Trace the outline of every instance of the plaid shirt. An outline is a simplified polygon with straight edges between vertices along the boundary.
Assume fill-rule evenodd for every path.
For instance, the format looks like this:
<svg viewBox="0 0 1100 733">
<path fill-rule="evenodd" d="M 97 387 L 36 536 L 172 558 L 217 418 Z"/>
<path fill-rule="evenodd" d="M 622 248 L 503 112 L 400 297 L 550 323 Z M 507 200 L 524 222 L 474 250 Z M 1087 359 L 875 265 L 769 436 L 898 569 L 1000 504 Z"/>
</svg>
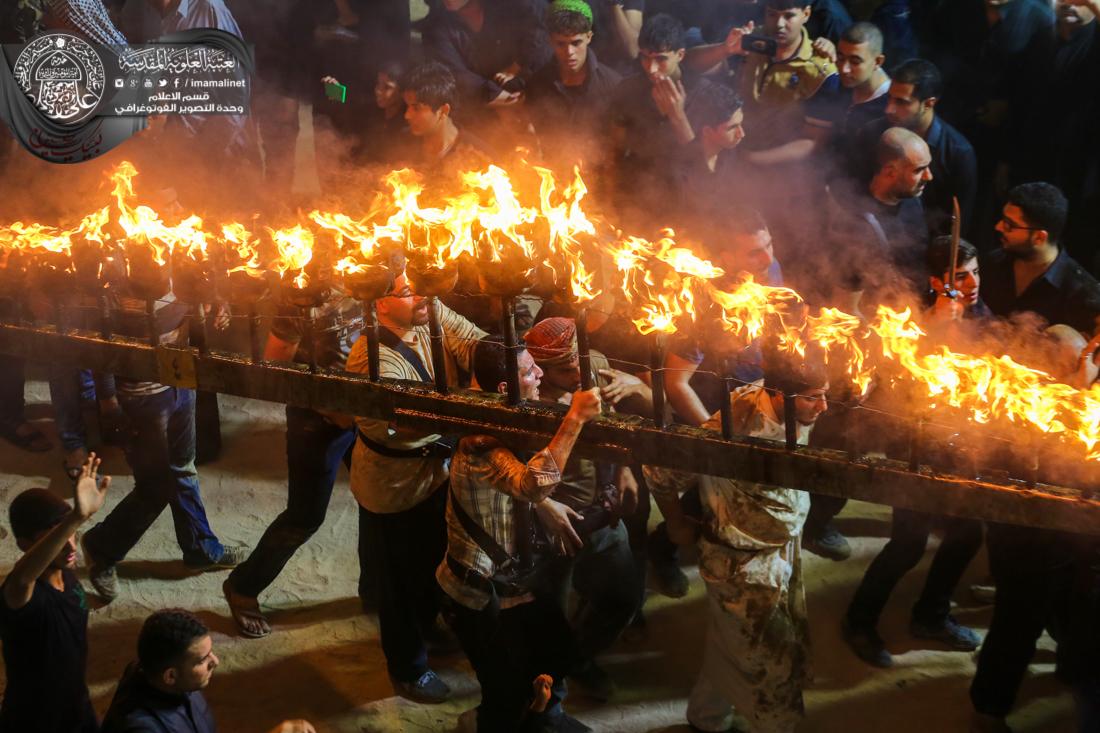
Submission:
<svg viewBox="0 0 1100 733">
<path fill-rule="evenodd" d="M 452 459 L 450 479 L 451 493 L 447 508 L 448 554 L 462 565 L 487 578 L 497 574 L 498 568 L 491 559 L 466 532 L 455 515 L 453 503 L 456 499 L 468 516 L 479 525 L 509 554 L 514 555 L 516 551 L 513 511 L 515 500 L 534 504 L 546 499 L 561 482 L 561 472 L 548 449 L 540 450 L 525 464 L 496 439 L 483 436 L 470 436 L 461 440 Z M 458 603 L 475 610 L 485 607 L 489 601 L 488 595 L 464 582 L 452 572 L 445 560 L 437 569 L 436 577 L 443 590 Z M 502 608 L 514 606 L 531 600 L 530 594 L 500 599 Z"/>
</svg>

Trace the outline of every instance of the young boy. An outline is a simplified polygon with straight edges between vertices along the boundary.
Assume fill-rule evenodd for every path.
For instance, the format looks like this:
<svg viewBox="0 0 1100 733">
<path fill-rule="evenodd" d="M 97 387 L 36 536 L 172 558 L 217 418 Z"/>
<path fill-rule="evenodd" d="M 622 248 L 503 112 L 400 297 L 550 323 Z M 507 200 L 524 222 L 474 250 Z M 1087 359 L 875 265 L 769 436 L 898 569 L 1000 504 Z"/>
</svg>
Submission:
<svg viewBox="0 0 1100 733">
<path fill-rule="evenodd" d="M 12 531 L 22 555 L 3 582 L 0 604 L 0 632 L 7 682 L 0 711 L 0 730 L 24 733 L 93 733 L 99 729 L 85 680 L 88 612 L 84 591 L 74 573 L 77 561 L 76 530 L 102 507 L 111 477 L 98 477 L 99 459 L 91 452 L 74 487 L 73 507 L 46 489 L 35 488 L 22 492 L 10 503 L 9 514 Z"/>
</svg>

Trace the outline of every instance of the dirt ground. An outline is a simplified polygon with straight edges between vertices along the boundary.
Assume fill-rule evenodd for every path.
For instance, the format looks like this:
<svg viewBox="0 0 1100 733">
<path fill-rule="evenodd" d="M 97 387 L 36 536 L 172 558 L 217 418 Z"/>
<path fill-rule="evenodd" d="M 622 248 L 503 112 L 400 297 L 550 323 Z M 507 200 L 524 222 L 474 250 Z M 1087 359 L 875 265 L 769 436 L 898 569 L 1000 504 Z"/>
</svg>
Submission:
<svg viewBox="0 0 1100 733">
<path fill-rule="evenodd" d="M 197 612 L 212 630 L 221 664 L 207 693 L 223 732 L 260 733 L 286 717 L 306 717 L 323 733 L 449 731 L 460 713 L 476 703 L 479 688 L 461 655 L 432 662 L 457 693 L 454 702 L 434 707 L 416 705 L 395 697 L 385 674 L 375 617 L 362 615 L 356 597 L 356 508 L 342 473 L 324 527 L 298 553 L 262 600 L 276 630 L 264 641 L 237 638 L 219 592 L 224 573 L 192 575 L 182 565 L 167 511 L 120 567 L 123 591 L 116 601 L 91 613 L 89 683 L 97 711 L 105 712 L 120 673 L 134 653 L 137 632 L 144 617 L 156 609 L 179 605 Z M 921 733 L 966 730 L 969 709 L 967 690 L 974 668 L 973 655 L 930 648 L 907 635 L 908 609 L 916 598 L 928 559 L 900 584 L 880 628 L 897 660 L 893 670 L 874 670 L 853 657 L 840 638 L 838 625 L 844 607 L 871 558 L 883 544 L 890 517 L 886 508 L 856 503 L 841 516 L 842 528 L 853 538 L 854 556 L 841 564 L 807 555 L 806 575 L 814 648 L 815 683 L 806 693 L 807 717 L 800 731 Z M 685 732 L 683 713 L 703 645 L 704 613 L 702 582 L 691 567 L 691 594 L 677 602 L 653 595 L 648 603 L 648 635 L 643 641 L 620 643 L 600 660 L 620 685 L 612 704 L 596 707 L 574 699 L 569 706 L 582 721 L 605 733 Z M 254 543 L 285 503 L 284 425 L 281 405 L 221 396 L 224 447 L 221 459 L 200 469 L 203 494 L 214 529 L 224 541 Z M 1010 722 L 1021 733 L 1073 731 L 1070 697 L 1054 678 L 1052 644 L 1045 636 Z M 59 451 L 34 456 L 2 443 L 0 447 L 0 507 L 25 488 L 47 485 L 62 495 L 66 490 Z M 958 594 L 957 617 L 985 631 L 991 610 L 971 603 L 966 585 L 984 574 L 985 560 L 978 558 Z M 116 477 L 105 513 L 133 486 L 124 460 L 117 448 L 104 452 L 105 469 Z M 45 384 L 28 382 L 29 414 L 45 432 L 54 435 Z M 0 573 L 8 573 L 17 551 L 5 518 L 0 523 Z"/>
</svg>

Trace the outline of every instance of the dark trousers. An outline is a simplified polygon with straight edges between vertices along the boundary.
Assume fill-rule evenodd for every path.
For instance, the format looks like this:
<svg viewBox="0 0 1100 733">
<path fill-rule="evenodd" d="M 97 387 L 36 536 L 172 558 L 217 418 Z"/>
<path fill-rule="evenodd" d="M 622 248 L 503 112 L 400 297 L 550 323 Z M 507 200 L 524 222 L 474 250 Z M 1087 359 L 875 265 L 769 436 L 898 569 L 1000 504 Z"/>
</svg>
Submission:
<svg viewBox="0 0 1100 733">
<path fill-rule="evenodd" d="M 85 542 L 95 555 L 112 564 L 122 561 L 166 507 L 171 509 L 177 541 L 187 563 L 200 564 L 219 560 L 225 551 L 210 527 L 200 494 L 195 464 L 195 391 L 187 389 L 169 388 L 157 394 L 138 396 L 119 391 L 119 402 L 130 423 L 130 432 L 125 455 L 134 475 L 134 488 L 102 522 L 87 532 Z"/>
<path fill-rule="evenodd" d="M 935 519 L 933 515 L 894 508 L 890 539 L 870 565 L 848 608 L 848 623 L 856 628 L 874 628 L 895 586 L 922 558 Z M 946 518 L 946 532 L 929 569 L 923 590 L 912 610 L 913 621 L 930 626 L 939 626 L 947 619 L 954 590 L 970 562 L 981 546 L 983 534 L 981 522 L 969 519 Z"/>
<path fill-rule="evenodd" d="M 25 372 L 25 363 L 23 359 L 5 355 L 0 355 L 0 430 L 12 432 L 25 422 L 25 401 L 24 394 Z"/>
<path fill-rule="evenodd" d="M 487 609 L 473 610 L 446 598 L 445 614 L 475 672 L 481 687 L 481 701 L 478 708 L 477 733 L 519 732 L 553 730 L 555 721 L 564 715 L 561 704 L 565 694 L 564 677 L 576 660 L 570 627 L 554 599 L 538 597 L 534 601 L 502 610 L 495 616 Z M 549 674 L 555 681 L 550 702 L 542 715 L 529 714 L 528 708 L 533 696 L 532 683 L 539 674 Z"/>
<path fill-rule="evenodd" d="M 83 408 L 83 404 L 99 400 L 106 400 L 116 396 L 114 375 L 100 374 L 84 369 L 74 369 L 53 365 L 49 372 L 49 387 L 59 438 L 63 449 L 68 452 L 89 447 L 88 432 Z"/>
<path fill-rule="evenodd" d="M 270 525 L 247 560 L 233 570 L 229 577 L 233 589 L 243 595 L 255 598 L 273 582 L 297 550 L 318 530 L 325 520 L 340 462 L 350 466 L 351 451 L 355 438 L 355 430 L 341 428 L 326 420 L 321 414 L 306 408 L 286 406 L 286 445 L 288 480 L 287 506 Z"/>
<path fill-rule="evenodd" d="M 821 536 L 832 521 L 843 509 L 847 503 L 847 499 L 811 493 L 811 504 L 804 527 L 803 536 L 807 539 L 815 539 Z"/>
<path fill-rule="evenodd" d="M 978 712 L 1003 718 L 1011 711 L 1019 688 L 1036 648 L 1036 642 L 1051 619 L 1055 608 L 1056 592 L 1069 570 L 1073 559 L 1065 536 L 1056 532 L 1025 527 L 989 524 L 987 540 L 991 572 L 997 589 L 992 621 L 981 648 L 976 671 L 970 690 L 972 704 Z"/>
<path fill-rule="evenodd" d="M 390 676 L 400 682 L 413 682 L 429 669 L 423 631 L 433 625 L 440 608 L 441 592 L 434 574 L 444 556 L 446 545 L 445 512 L 447 489 L 446 482 L 428 498 L 408 511 L 386 514 L 374 513 L 360 507 L 360 568 L 367 573 L 377 604 L 382 647 Z"/>
<path fill-rule="evenodd" d="M 639 487 L 638 505 L 636 511 L 623 519 L 627 531 L 629 547 L 633 560 L 635 585 L 638 591 L 635 612 L 640 612 L 644 604 L 648 569 L 648 523 L 652 509 L 649 489 L 640 465 L 633 471 Z"/>
<path fill-rule="evenodd" d="M 547 580 L 553 596 L 564 611 L 567 606 L 570 585 L 577 593 L 582 602 L 572 622 L 582 662 L 590 660 L 613 644 L 633 618 L 640 593 L 639 584 L 625 526 L 621 522 L 616 528 L 603 527 L 584 539 L 584 547 L 573 557 L 557 557 L 547 570 Z"/>
</svg>

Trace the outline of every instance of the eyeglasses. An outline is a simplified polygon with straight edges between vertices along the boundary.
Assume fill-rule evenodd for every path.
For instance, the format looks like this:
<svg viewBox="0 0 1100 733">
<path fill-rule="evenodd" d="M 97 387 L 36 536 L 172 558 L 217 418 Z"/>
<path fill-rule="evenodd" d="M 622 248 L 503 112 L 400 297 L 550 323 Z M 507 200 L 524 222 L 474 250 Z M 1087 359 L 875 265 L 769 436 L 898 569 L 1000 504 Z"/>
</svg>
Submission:
<svg viewBox="0 0 1100 733">
<path fill-rule="evenodd" d="M 1009 232 L 1018 230 L 1027 231 L 1038 231 L 1043 230 L 1043 227 L 1031 227 L 1018 224 L 1005 216 L 1001 216 L 1000 222 L 1006 226 L 1004 226 L 1005 230 Z"/>
</svg>

